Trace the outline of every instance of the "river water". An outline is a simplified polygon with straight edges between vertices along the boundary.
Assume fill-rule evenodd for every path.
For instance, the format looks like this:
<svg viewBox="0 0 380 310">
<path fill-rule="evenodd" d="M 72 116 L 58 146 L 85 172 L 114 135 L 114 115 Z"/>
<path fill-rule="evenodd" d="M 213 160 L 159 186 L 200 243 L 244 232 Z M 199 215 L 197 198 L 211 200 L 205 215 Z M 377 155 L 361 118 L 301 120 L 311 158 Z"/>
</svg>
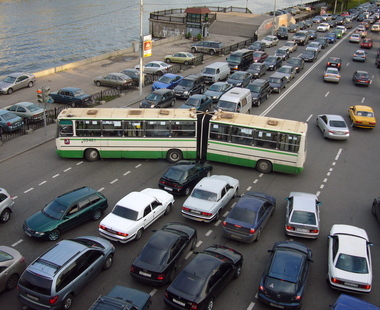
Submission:
<svg viewBox="0 0 380 310">
<path fill-rule="evenodd" d="M 35 72 L 132 46 L 132 42 L 138 40 L 140 33 L 140 0 L 4 0 L 0 0 L 0 76 L 18 71 Z M 193 6 L 248 7 L 255 15 L 273 10 L 275 4 L 277 9 L 293 6 L 302 2 L 302 0 L 235 0 L 215 2 L 214 0 L 163 0 L 163 2 L 156 0 L 143 0 L 143 35 L 148 34 L 149 24 L 149 13 L 160 10 Z"/>
</svg>

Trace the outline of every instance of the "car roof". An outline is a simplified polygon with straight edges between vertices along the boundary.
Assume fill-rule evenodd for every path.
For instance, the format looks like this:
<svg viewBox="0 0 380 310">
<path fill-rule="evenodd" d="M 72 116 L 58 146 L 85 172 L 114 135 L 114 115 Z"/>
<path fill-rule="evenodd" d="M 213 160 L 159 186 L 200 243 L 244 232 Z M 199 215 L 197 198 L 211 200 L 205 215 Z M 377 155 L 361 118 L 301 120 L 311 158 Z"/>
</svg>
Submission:
<svg viewBox="0 0 380 310">
<path fill-rule="evenodd" d="M 223 260 L 220 259 L 215 256 L 202 252 L 197 254 L 195 258 L 190 261 L 184 268 L 183 271 L 184 271 L 198 277 L 203 279 L 207 278 L 213 273 L 215 269 L 223 263 Z"/>
<path fill-rule="evenodd" d="M 74 91 L 72 92 L 79 90 L 83 90 L 81 88 L 71 87 L 65 87 L 60 89 L 62 92 L 62 90 L 65 91 Z"/>
<path fill-rule="evenodd" d="M 333 309 L 336 310 L 379 310 L 380 308 L 365 301 L 350 295 L 345 294 L 341 294 L 338 299 L 337 299 Z"/>
<path fill-rule="evenodd" d="M 219 189 L 221 189 L 226 186 L 227 182 L 224 180 L 216 178 L 213 176 L 209 177 L 206 177 L 201 180 L 201 181 L 194 187 L 198 189 L 200 188 L 209 191 L 214 192 Z"/>
<path fill-rule="evenodd" d="M 356 105 L 354 106 L 356 110 L 366 111 L 373 112 L 373 109 L 371 107 L 362 105 Z"/>
<path fill-rule="evenodd" d="M 164 94 L 168 92 L 173 92 L 171 89 L 163 88 L 155 90 L 151 93 L 157 94 L 161 94 L 160 95 Z"/>
<path fill-rule="evenodd" d="M 349 255 L 353 255 L 358 256 L 367 257 L 367 240 L 357 236 L 346 234 L 338 234 L 339 240 L 339 251 L 342 253 Z"/>
<path fill-rule="evenodd" d="M 199 99 L 207 98 L 207 96 L 203 94 L 195 94 L 193 95 L 192 95 L 188 98 L 191 99 L 189 98 L 196 99 L 201 100 Z"/>
<path fill-rule="evenodd" d="M 330 120 L 336 120 L 345 121 L 343 117 L 341 115 L 325 114 L 324 115 Z"/>
<path fill-rule="evenodd" d="M 300 192 L 291 192 L 289 196 L 289 197 L 293 197 L 293 210 L 299 210 L 306 211 L 315 212 L 316 206 L 316 201 L 318 201 L 317 196 L 313 194 L 306 193 Z"/>
<path fill-rule="evenodd" d="M 162 76 L 166 76 L 169 77 L 174 78 L 178 76 L 182 77 L 183 76 L 171 73 L 167 73 Z"/>
<path fill-rule="evenodd" d="M 288 281 L 293 283 L 297 282 L 298 276 L 302 269 L 299 268 L 304 260 L 305 254 L 291 249 L 283 248 L 278 248 L 275 252 L 268 275 L 272 277 Z"/>
<path fill-rule="evenodd" d="M 31 105 L 36 105 L 35 103 L 29 102 L 17 102 L 19 103 L 15 103 L 14 105 L 27 107 Z"/>
<path fill-rule="evenodd" d="M 80 199 L 94 193 L 97 193 L 97 191 L 89 187 L 82 187 L 63 194 L 58 196 L 55 200 L 56 201 L 65 206 L 71 205 L 75 202 L 77 202 L 79 198 Z"/>
<path fill-rule="evenodd" d="M 17 77 L 21 75 L 27 75 L 29 76 L 33 74 L 22 72 L 14 72 L 16 73 L 11 73 L 6 76 Z"/>
<path fill-rule="evenodd" d="M 157 249 L 164 250 L 171 249 L 172 245 L 176 243 L 179 238 L 180 238 L 181 234 L 174 232 L 176 231 L 158 230 L 152 235 L 146 245 L 147 246 L 148 245 Z"/>
<path fill-rule="evenodd" d="M 143 208 L 144 208 L 154 201 L 155 199 L 154 197 L 145 193 L 134 191 L 125 196 L 121 199 L 118 201 L 116 205 L 128 208 L 132 210 L 139 211 Z"/>
</svg>

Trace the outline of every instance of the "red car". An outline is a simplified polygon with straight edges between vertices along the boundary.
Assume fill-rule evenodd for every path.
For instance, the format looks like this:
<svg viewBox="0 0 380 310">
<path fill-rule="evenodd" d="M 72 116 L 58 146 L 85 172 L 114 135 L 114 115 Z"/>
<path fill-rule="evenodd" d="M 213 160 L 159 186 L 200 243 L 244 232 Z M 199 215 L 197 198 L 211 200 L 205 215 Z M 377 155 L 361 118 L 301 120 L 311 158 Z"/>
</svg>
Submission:
<svg viewBox="0 0 380 310">
<path fill-rule="evenodd" d="M 257 62 L 261 63 L 265 61 L 265 60 L 269 55 L 268 53 L 261 51 L 255 51 L 253 54 L 253 58 L 255 63 Z"/>
<path fill-rule="evenodd" d="M 362 48 L 366 48 L 371 49 L 373 46 L 373 40 L 368 38 L 364 39 L 360 44 L 361 49 Z"/>
</svg>

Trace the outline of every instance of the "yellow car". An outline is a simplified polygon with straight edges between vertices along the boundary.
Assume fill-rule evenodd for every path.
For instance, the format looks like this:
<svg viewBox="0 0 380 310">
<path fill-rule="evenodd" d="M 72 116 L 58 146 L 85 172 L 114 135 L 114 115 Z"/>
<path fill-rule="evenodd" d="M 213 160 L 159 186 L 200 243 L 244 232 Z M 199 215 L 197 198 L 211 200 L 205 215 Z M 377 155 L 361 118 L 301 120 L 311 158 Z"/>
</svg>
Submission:
<svg viewBox="0 0 380 310">
<path fill-rule="evenodd" d="M 375 118 L 373 109 L 371 107 L 362 105 L 357 105 L 355 106 L 351 106 L 348 111 L 350 119 L 352 120 L 353 124 L 353 126 L 363 128 L 368 128 L 372 129 L 375 128 L 376 124 L 376 118 Z"/>
<path fill-rule="evenodd" d="M 166 55 L 165 58 L 166 63 L 172 63 L 170 62 L 177 63 L 181 63 L 186 65 L 193 64 L 196 57 L 192 54 L 187 52 L 179 52 L 173 55 Z"/>
</svg>

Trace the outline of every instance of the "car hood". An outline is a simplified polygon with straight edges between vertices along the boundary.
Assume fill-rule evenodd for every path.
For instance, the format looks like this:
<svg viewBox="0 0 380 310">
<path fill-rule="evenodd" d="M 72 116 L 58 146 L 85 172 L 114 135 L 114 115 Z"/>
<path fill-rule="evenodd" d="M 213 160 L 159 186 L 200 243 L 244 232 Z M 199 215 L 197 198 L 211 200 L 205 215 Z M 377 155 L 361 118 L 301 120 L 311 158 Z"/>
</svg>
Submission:
<svg viewBox="0 0 380 310">
<path fill-rule="evenodd" d="M 218 202 L 213 201 L 209 201 L 193 197 L 189 196 L 184 203 L 183 207 L 189 208 L 193 210 L 200 211 L 211 211 L 215 206 Z"/>
<path fill-rule="evenodd" d="M 156 81 L 156 82 L 153 83 L 153 87 L 157 89 L 169 88 L 170 85 L 171 87 L 171 84 L 164 83 Z"/>
<path fill-rule="evenodd" d="M 138 221 L 135 221 L 124 218 L 119 216 L 112 213 L 110 213 L 101 221 L 100 225 L 103 225 L 109 229 L 120 232 L 133 234 L 133 228 L 137 225 Z"/>
<path fill-rule="evenodd" d="M 13 85 L 13 83 L 9 83 L 2 81 L 0 81 L 0 89 L 5 88 L 7 88 Z"/>
<path fill-rule="evenodd" d="M 179 85 L 178 85 L 173 89 L 176 91 L 185 91 L 190 89 L 190 87 L 186 87 Z"/>
<path fill-rule="evenodd" d="M 42 211 L 36 213 L 27 219 L 25 221 L 26 226 L 35 231 L 39 232 L 43 232 L 50 231 L 54 229 L 59 225 L 60 221 L 60 220 L 53 219 L 44 214 Z"/>
<path fill-rule="evenodd" d="M 198 106 L 196 107 L 185 104 L 182 105 L 178 108 L 183 109 L 188 109 L 195 108 L 197 110 L 201 109 L 200 108 L 200 106 Z"/>
</svg>

